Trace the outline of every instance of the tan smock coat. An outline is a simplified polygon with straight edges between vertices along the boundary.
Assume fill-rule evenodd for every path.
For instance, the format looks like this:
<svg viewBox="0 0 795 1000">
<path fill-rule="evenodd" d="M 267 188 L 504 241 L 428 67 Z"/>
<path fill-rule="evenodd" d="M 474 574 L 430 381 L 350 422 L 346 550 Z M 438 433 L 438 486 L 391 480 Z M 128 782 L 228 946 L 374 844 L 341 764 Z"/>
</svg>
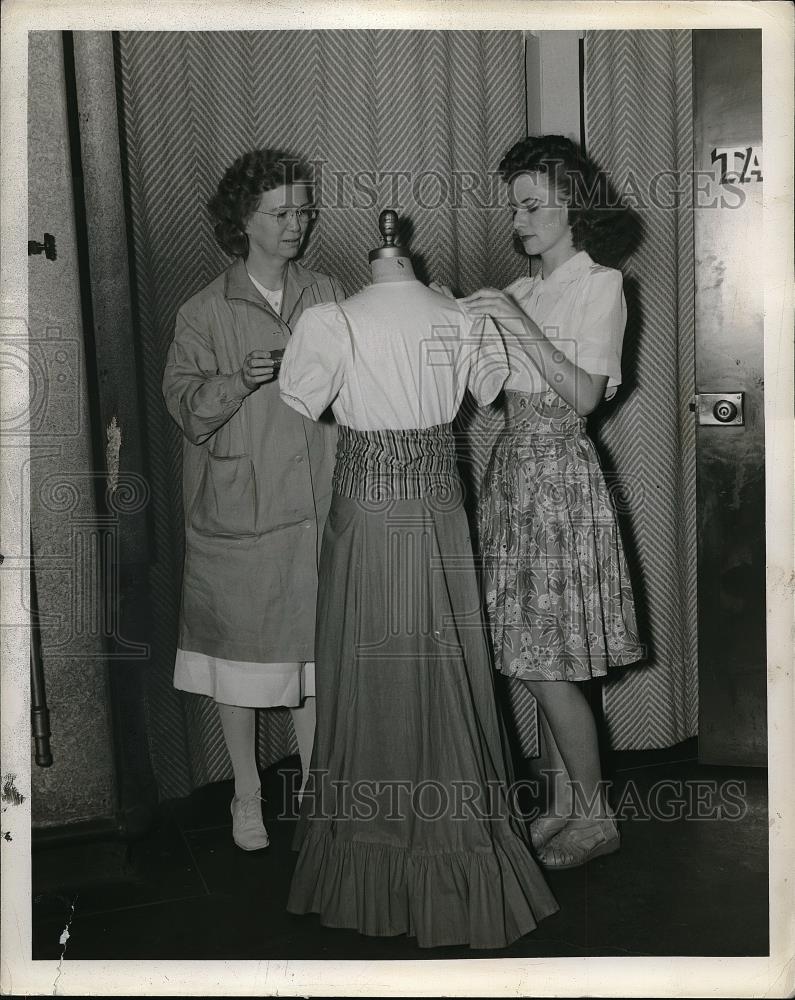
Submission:
<svg viewBox="0 0 795 1000">
<path fill-rule="evenodd" d="M 329 505 L 337 429 L 331 420 L 317 423 L 303 417 L 280 401 L 278 379 L 263 385 L 248 396 L 237 374 L 250 350 L 285 348 L 290 336 L 290 325 L 311 305 L 344 299 L 344 290 L 338 281 L 290 261 L 284 286 L 281 315 L 275 313 L 250 280 L 242 257 L 184 304 L 178 312 L 174 338 L 169 350 L 162 386 L 167 408 L 184 433 L 183 490 L 186 547 L 178 643 L 179 648 L 225 659 L 267 663 L 313 661 L 318 550 Z"/>
</svg>

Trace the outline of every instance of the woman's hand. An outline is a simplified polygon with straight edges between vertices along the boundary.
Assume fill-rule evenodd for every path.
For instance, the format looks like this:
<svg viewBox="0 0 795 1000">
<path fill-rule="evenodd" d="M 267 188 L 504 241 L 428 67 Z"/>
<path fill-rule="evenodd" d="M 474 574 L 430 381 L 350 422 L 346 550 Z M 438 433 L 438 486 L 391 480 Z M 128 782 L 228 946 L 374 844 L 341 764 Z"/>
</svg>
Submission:
<svg viewBox="0 0 795 1000">
<path fill-rule="evenodd" d="M 263 384 L 272 381 L 276 376 L 283 352 L 283 350 L 273 351 L 254 350 L 248 353 L 239 372 L 243 383 L 250 393 Z"/>
<path fill-rule="evenodd" d="M 485 287 L 459 300 L 466 309 L 476 315 L 486 315 L 498 322 L 509 321 L 526 321 L 530 319 L 512 297 L 497 288 Z"/>
<path fill-rule="evenodd" d="M 544 334 L 534 321 L 527 315 L 510 295 L 498 289 L 487 287 L 479 290 L 459 300 L 462 306 L 475 315 L 487 315 L 522 341 L 544 339 Z"/>
<path fill-rule="evenodd" d="M 484 288 L 459 301 L 473 314 L 490 316 L 518 346 L 546 382 L 581 416 L 588 416 L 603 399 L 607 380 L 607 376 L 592 376 L 567 359 L 560 351 L 558 347 L 509 295 L 502 291 L 492 288 Z"/>
</svg>

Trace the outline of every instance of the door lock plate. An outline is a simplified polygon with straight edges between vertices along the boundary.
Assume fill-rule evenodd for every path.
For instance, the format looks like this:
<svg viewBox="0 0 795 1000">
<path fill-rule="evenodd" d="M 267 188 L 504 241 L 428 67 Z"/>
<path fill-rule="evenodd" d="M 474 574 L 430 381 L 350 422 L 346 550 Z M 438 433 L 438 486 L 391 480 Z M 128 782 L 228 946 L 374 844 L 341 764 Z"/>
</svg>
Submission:
<svg viewBox="0 0 795 1000">
<path fill-rule="evenodd" d="M 743 399 L 743 392 L 732 393 L 725 392 L 723 393 L 697 393 L 695 397 L 695 407 L 700 425 L 729 426 L 739 426 L 744 424 Z"/>
</svg>

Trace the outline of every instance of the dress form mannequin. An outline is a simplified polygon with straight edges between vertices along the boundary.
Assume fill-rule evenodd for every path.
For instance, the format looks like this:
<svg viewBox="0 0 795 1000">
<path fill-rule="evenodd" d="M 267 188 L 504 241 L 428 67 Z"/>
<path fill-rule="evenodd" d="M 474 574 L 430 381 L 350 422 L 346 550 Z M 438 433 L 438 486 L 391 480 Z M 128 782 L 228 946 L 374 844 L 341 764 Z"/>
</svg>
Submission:
<svg viewBox="0 0 795 1000">
<path fill-rule="evenodd" d="M 373 284 L 416 280 L 410 256 L 405 249 L 395 244 L 395 240 L 398 226 L 398 217 L 396 211 L 387 209 L 381 212 L 379 219 L 379 228 L 383 241 L 383 245 L 369 253 L 369 259 Z"/>
<path fill-rule="evenodd" d="M 467 943 L 476 948 L 505 947 L 558 908 L 531 855 L 524 833 L 509 816 L 507 770 L 485 630 L 470 625 L 480 601 L 452 425 L 467 388 L 484 407 L 493 401 L 510 372 L 502 343 L 490 320 L 474 321 L 460 306 L 417 280 L 407 250 L 395 245 L 397 214 L 387 209 L 378 219 L 384 245 L 368 254 L 373 282 L 340 304 L 308 308 L 294 332 L 281 367 L 280 390 L 284 402 L 315 421 L 331 406 L 339 431 L 331 505 L 320 554 L 316 634 L 318 719 L 309 790 L 304 800 L 293 847 L 299 851 L 286 908 L 293 913 L 319 912 L 323 924 L 378 936 L 413 935 L 421 947 Z M 451 804 L 457 788 L 473 789 L 477 810 L 431 817 L 393 807 L 390 790 L 397 787 L 416 790 L 431 781 Z M 346 790 L 367 786 L 374 789 L 372 813 L 362 817 L 345 803 Z"/>
</svg>

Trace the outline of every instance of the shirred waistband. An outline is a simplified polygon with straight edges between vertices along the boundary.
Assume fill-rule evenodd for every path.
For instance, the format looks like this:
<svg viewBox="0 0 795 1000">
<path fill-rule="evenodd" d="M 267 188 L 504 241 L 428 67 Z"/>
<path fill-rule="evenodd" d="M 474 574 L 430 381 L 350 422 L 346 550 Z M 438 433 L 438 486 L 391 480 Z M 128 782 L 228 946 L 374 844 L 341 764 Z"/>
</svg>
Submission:
<svg viewBox="0 0 795 1000">
<path fill-rule="evenodd" d="M 451 424 L 441 424 L 426 428 L 360 431 L 340 424 L 339 429 L 333 485 L 334 492 L 345 497 L 377 502 L 385 500 L 414 499 L 432 495 L 453 495 L 460 487 L 457 470 L 455 440 Z"/>
<path fill-rule="evenodd" d="M 514 391 L 505 391 L 505 427 L 503 433 L 510 435 L 549 436 L 561 437 L 580 436 L 585 433 L 586 419 L 577 414 L 575 410 L 552 390 L 541 393 L 525 393 Z"/>
</svg>

